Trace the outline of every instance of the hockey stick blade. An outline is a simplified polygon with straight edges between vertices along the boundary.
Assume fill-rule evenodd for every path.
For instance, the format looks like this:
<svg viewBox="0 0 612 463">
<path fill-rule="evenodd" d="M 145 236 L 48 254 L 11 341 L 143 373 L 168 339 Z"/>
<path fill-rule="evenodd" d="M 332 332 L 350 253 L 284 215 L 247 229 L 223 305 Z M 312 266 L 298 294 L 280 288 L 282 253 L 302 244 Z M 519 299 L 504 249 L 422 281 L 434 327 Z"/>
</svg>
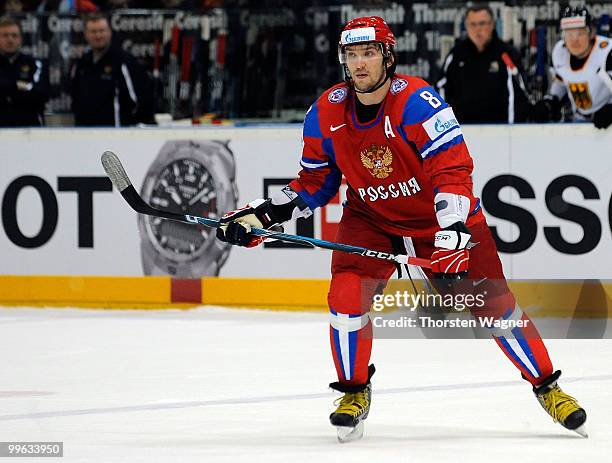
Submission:
<svg viewBox="0 0 612 463">
<path fill-rule="evenodd" d="M 103 167 L 114 186 L 115 186 L 132 209 L 139 213 L 156 217 L 160 217 L 188 223 L 200 223 L 212 227 L 218 227 L 219 224 L 217 220 L 203 218 L 198 222 L 189 219 L 186 217 L 193 217 L 173 213 L 153 208 L 145 202 L 135 189 L 130 180 L 119 158 L 114 152 L 107 150 L 102 154 L 101 159 Z"/>
<path fill-rule="evenodd" d="M 157 215 L 166 214 L 165 212 L 156 210 L 144 202 L 133 186 L 118 156 L 114 152 L 106 150 L 102 155 L 101 160 L 103 167 L 111 181 L 131 207 L 137 212 L 148 215 Z"/>
<path fill-rule="evenodd" d="M 113 152 L 108 150 L 101 155 L 101 160 L 103 167 L 111 181 L 116 188 L 121 192 L 131 185 L 131 182 L 117 155 Z"/>
<path fill-rule="evenodd" d="M 132 209 L 139 213 L 151 216 L 164 218 L 191 224 L 199 224 L 214 228 L 219 227 L 220 222 L 214 219 L 186 214 L 178 214 L 157 209 L 147 204 L 134 188 L 118 156 L 111 151 L 106 150 L 102 155 L 101 159 L 103 167 L 112 182 Z M 306 246 L 315 247 L 360 255 L 367 257 L 396 262 L 402 264 L 407 264 L 430 268 L 430 260 L 404 255 L 398 255 L 345 244 L 296 235 L 292 235 L 266 229 L 252 228 L 251 233 L 255 235 L 298 244 Z"/>
</svg>

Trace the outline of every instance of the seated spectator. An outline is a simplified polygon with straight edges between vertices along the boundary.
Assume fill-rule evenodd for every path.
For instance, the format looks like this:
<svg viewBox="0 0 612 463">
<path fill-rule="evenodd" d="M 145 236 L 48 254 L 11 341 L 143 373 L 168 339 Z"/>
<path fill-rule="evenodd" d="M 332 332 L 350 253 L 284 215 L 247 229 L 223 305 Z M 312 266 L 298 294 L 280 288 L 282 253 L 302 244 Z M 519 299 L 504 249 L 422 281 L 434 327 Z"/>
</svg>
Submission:
<svg viewBox="0 0 612 463">
<path fill-rule="evenodd" d="M 91 48 L 73 67 L 71 75 L 72 80 L 71 85 L 72 106 L 77 126 L 126 126 L 140 123 L 154 123 L 154 107 L 152 82 L 135 58 L 119 47 L 112 44 L 112 32 L 107 18 L 102 13 L 93 13 L 84 19 L 84 33 L 86 41 Z"/>
<path fill-rule="evenodd" d="M 573 121 L 592 121 L 597 128 L 604 129 L 612 125 L 612 41 L 605 37 L 596 35 L 595 29 L 591 16 L 585 7 L 567 7 L 564 12 L 560 24 L 563 37 L 554 47 L 552 55 L 552 62 L 555 78 L 547 95 L 533 107 L 532 119 L 537 122 L 557 121 L 561 119 L 561 107 L 566 96 L 572 105 Z"/>
<path fill-rule="evenodd" d="M 21 52 L 22 38 L 21 24 L 14 18 L 4 15 L 0 20 L 0 126 L 6 127 L 27 126 L 42 126 L 44 122 L 43 116 L 44 106 L 48 98 L 48 76 L 41 62 Z"/>
<path fill-rule="evenodd" d="M 442 78 L 436 83 L 441 95 L 452 107 L 460 123 L 510 123 L 526 121 L 529 105 L 528 96 L 523 79 L 518 51 L 501 40 L 496 34 L 493 11 L 487 5 L 475 5 L 468 8 L 465 17 L 465 25 L 467 32 L 467 38 L 459 39 L 445 60 Z"/>
</svg>

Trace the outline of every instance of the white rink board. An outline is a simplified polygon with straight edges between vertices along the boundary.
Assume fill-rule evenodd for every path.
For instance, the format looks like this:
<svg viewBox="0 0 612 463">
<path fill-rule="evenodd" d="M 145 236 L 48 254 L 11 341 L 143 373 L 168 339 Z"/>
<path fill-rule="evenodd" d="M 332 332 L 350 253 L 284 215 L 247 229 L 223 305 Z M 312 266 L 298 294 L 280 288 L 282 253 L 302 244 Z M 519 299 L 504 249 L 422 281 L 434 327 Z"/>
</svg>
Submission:
<svg viewBox="0 0 612 463">
<path fill-rule="evenodd" d="M 136 215 L 116 192 L 97 192 L 93 194 L 93 247 L 79 247 L 77 230 L 84 217 L 78 217 L 77 193 L 68 191 L 58 192 L 58 177 L 105 177 L 99 159 L 104 149 L 111 149 L 119 154 L 137 190 L 141 187 L 145 175 L 166 140 L 225 140 L 234 155 L 239 206 L 263 195 L 264 179 L 293 178 L 299 169 L 301 146 L 301 126 L 294 125 L 244 128 L 115 129 L 71 129 L 5 130 L 0 132 L 0 197 L 3 201 L 3 212 L 0 229 L 0 274 L 31 275 L 142 275 L 141 250 Z M 589 125 L 550 125 L 542 126 L 465 126 L 464 133 L 475 163 L 474 183 L 477 196 L 494 177 L 511 174 L 524 180 L 536 198 L 522 198 L 510 187 L 503 188 L 498 196 L 505 202 L 519 207 L 533 218 L 523 234 L 536 233 L 528 248 L 518 253 L 501 252 L 507 276 L 515 278 L 612 278 L 612 267 L 608 261 L 612 252 L 609 208 L 612 189 L 612 132 L 598 131 Z M 53 191 L 57 202 L 57 224 L 54 232 L 44 244 L 33 248 L 25 248 L 9 239 L 5 214 L 12 207 L 5 194 L 10 183 L 23 176 L 35 176 L 45 181 Z M 322 250 L 257 248 L 253 250 L 233 249 L 219 275 L 230 277 L 329 278 L 330 252 Z M 582 208 L 576 212 L 578 220 L 589 219 L 600 224 L 600 239 L 592 249 L 574 255 L 554 248 L 545 235 L 544 227 L 559 227 L 562 239 L 573 244 L 583 239 L 583 228 L 576 223 L 554 216 L 546 205 L 545 192 L 556 178 L 570 175 L 595 189 L 597 198 L 587 200 L 577 188 L 570 185 L 562 195 L 564 201 Z M 19 230 L 27 238 L 40 232 L 43 212 L 40 197 L 32 187 L 24 187 L 13 204 Z M 518 227 L 510 221 L 496 217 L 484 202 L 489 225 L 496 226 L 502 240 L 513 241 L 518 237 Z M 328 222 L 336 221 L 340 215 L 340 205 L 329 205 L 327 209 Z M 314 220 L 314 237 L 321 237 L 322 216 L 317 213 Z M 588 234 L 597 233 L 597 226 L 588 225 Z M 562 202 L 559 210 L 568 210 Z"/>
</svg>

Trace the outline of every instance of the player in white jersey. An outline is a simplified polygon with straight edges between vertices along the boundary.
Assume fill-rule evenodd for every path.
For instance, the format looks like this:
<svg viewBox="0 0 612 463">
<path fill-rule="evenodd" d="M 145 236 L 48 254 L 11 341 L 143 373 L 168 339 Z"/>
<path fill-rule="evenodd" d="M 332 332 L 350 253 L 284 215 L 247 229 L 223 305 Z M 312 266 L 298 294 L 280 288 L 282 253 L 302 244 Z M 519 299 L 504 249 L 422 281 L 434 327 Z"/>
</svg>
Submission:
<svg viewBox="0 0 612 463">
<path fill-rule="evenodd" d="M 564 97 L 568 97 L 573 109 L 573 120 L 578 121 L 592 121 L 597 128 L 606 129 L 612 122 L 612 41 L 605 37 L 596 35 L 589 11 L 584 7 L 566 7 L 561 20 L 561 28 L 563 39 L 556 44 L 552 53 L 554 80 L 547 95 L 533 107 L 532 119 L 537 122 L 546 122 L 560 119 L 561 114 L 560 110 Z"/>
</svg>

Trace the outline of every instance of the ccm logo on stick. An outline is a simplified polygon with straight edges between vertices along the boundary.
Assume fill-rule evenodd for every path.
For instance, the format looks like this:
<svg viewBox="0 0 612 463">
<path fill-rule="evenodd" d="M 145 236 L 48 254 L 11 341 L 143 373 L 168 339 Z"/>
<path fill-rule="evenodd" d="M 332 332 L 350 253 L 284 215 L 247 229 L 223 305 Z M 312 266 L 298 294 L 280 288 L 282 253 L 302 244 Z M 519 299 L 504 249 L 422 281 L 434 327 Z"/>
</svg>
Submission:
<svg viewBox="0 0 612 463">
<path fill-rule="evenodd" d="M 391 254 L 383 252 L 379 252 L 371 250 L 367 250 L 369 251 L 365 251 L 363 255 L 371 257 L 376 257 L 385 259 L 390 260 L 394 260 L 395 256 Z"/>
</svg>

